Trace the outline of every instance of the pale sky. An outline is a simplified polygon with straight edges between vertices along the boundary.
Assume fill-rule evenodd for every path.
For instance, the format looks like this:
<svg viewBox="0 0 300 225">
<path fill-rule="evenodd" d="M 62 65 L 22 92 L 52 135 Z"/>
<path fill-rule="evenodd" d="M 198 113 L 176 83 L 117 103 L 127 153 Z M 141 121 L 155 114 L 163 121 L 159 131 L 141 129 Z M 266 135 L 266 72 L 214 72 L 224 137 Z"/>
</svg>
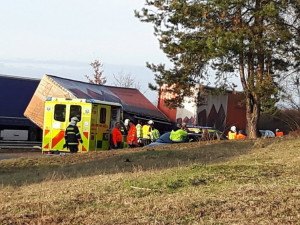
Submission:
<svg viewBox="0 0 300 225">
<path fill-rule="evenodd" d="M 93 71 L 89 64 L 96 59 L 100 60 L 104 65 L 103 70 L 110 86 L 113 82 L 113 74 L 131 74 L 141 86 L 141 91 L 152 101 L 156 101 L 156 94 L 146 89 L 149 82 L 154 83 L 154 74 L 145 66 L 146 62 L 155 63 L 168 63 L 167 59 L 159 48 L 158 39 L 154 36 L 152 24 L 143 23 L 134 17 L 134 9 L 140 10 L 146 0 L 20 0 L 0 0 L 1 5 L 0 12 L 0 28 L 1 32 L 0 41 L 0 74 L 37 78 L 41 78 L 44 73 L 77 80 L 86 81 L 85 74 L 91 75 Z"/>
</svg>

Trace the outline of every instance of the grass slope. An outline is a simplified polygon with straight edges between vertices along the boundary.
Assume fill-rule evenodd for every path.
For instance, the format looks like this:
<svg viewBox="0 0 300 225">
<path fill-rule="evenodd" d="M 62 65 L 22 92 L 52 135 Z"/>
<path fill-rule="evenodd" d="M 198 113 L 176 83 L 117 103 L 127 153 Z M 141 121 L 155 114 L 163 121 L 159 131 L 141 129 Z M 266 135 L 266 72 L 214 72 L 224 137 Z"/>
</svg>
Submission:
<svg viewBox="0 0 300 225">
<path fill-rule="evenodd" d="M 274 139 L 253 141 L 226 141 L 208 144 L 190 143 L 178 145 L 161 146 L 156 148 L 110 151 L 106 152 L 25 159 L 16 159 L 0 161 L 0 224 L 160 224 L 297 224 L 300 219 L 300 184 L 299 180 L 300 166 L 300 139 Z"/>
</svg>

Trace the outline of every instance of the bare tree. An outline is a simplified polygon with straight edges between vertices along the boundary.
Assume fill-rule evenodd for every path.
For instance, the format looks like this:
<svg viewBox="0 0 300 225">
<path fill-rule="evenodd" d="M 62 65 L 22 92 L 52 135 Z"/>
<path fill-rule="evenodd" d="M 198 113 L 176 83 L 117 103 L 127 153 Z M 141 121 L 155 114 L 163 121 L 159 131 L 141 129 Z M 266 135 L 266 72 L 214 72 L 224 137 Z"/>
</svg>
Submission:
<svg viewBox="0 0 300 225">
<path fill-rule="evenodd" d="M 94 71 L 93 78 L 92 80 L 89 75 L 85 75 L 86 78 L 88 79 L 89 83 L 102 85 L 106 83 L 107 80 L 106 79 L 103 75 L 103 73 L 104 71 L 100 69 L 104 66 L 103 65 L 99 60 L 95 60 L 95 61 L 90 63 L 90 64 L 92 67 Z"/>
<path fill-rule="evenodd" d="M 281 108 L 285 108 L 295 110 L 299 112 L 300 112 L 300 78 L 298 72 L 297 74 L 293 74 L 284 78 L 281 82 L 280 80 L 282 94 L 281 99 L 282 99 L 281 104 L 280 103 Z"/>
<path fill-rule="evenodd" d="M 139 90 L 140 90 L 141 86 L 140 83 L 135 81 L 135 80 L 130 73 L 124 74 L 122 71 L 117 74 L 118 75 L 113 74 L 114 80 L 113 85 L 117 86 L 118 87 L 135 88 Z"/>
</svg>

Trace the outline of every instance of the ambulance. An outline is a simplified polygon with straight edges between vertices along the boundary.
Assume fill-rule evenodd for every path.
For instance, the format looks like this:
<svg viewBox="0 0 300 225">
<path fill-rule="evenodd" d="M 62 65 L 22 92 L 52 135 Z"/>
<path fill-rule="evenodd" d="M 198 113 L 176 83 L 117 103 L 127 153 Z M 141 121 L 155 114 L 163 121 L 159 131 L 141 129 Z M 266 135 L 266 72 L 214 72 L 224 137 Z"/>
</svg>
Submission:
<svg viewBox="0 0 300 225">
<path fill-rule="evenodd" d="M 78 152 L 82 153 L 91 151 L 106 150 L 110 149 L 111 131 L 116 122 L 120 122 L 123 115 L 122 105 L 114 102 L 101 101 L 92 99 L 80 99 L 58 98 L 48 97 L 45 102 L 44 117 L 43 131 L 42 150 L 43 154 L 55 154 L 66 153 L 70 151 L 65 146 L 65 131 L 71 120 L 71 118 L 76 116 L 79 120 L 77 124 L 80 132 L 83 143 L 78 145 Z M 123 147 L 126 147 L 126 137 L 123 135 Z"/>
</svg>

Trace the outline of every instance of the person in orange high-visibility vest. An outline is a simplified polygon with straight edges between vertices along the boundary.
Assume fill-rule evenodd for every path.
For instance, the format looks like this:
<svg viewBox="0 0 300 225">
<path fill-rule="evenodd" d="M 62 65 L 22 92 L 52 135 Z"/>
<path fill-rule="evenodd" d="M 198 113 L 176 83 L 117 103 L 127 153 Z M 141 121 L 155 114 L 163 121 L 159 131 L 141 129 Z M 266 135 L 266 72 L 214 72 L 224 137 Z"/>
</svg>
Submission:
<svg viewBox="0 0 300 225">
<path fill-rule="evenodd" d="M 237 135 L 236 134 L 236 139 L 245 139 L 247 136 L 243 134 L 243 131 L 241 130 L 240 129 Z"/>
<path fill-rule="evenodd" d="M 228 139 L 231 140 L 236 139 L 237 133 L 236 132 L 236 128 L 237 127 L 233 126 L 229 129 L 231 130 L 228 132 Z"/>
<path fill-rule="evenodd" d="M 127 138 L 127 143 L 130 148 L 132 148 L 136 147 L 138 143 L 137 142 L 137 131 L 136 127 L 132 121 L 129 121 L 129 128 Z"/>
<path fill-rule="evenodd" d="M 276 129 L 275 132 L 276 136 L 283 136 L 284 135 L 283 132 L 278 129 Z"/>
<path fill-rule="evenodd" d="M 115 125 L 115 126 L 112 131 L 112 145 L 114 146 L 111 146 L 115 149 L 121 148 L 122 138 L 122 134 L 120 129 L 121 127 L 120 122 L 116 122 Z"/>
</svg>

